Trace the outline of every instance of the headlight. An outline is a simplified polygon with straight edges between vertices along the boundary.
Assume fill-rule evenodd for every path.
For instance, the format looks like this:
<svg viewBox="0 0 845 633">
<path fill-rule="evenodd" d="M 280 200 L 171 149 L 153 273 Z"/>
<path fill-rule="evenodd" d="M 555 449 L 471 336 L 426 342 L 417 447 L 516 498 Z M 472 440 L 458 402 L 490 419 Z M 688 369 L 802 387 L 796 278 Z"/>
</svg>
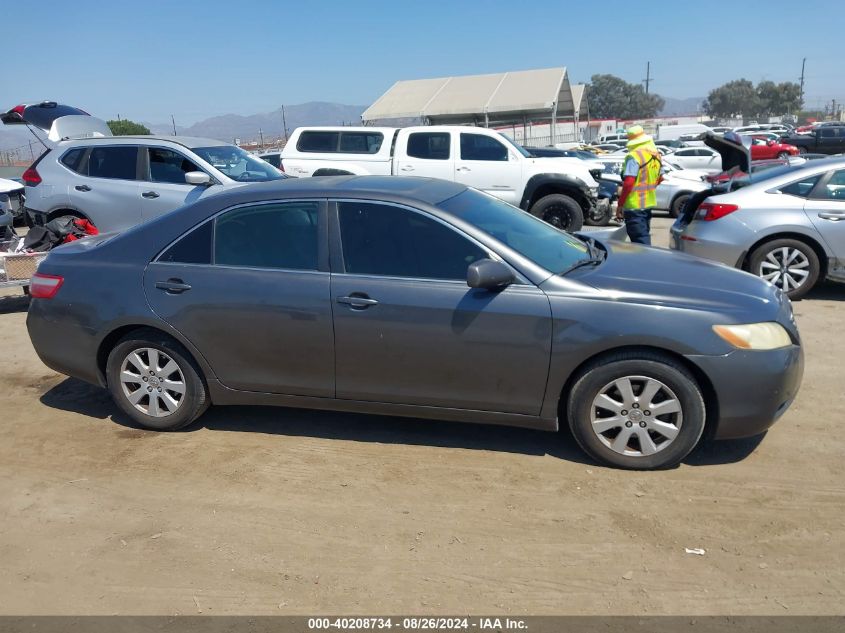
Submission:
<svg viewBox="0 0 845 633">
<path fill-rule="evenodd" d="M 713 329 L 716 334 L 732 345 L 740 349 L 761 350 L 770 350 L 790 346 L 792 341 L 788 333 L 780 324 L 773 322 L 736 325 L 714 325 Z"/>
</svg>

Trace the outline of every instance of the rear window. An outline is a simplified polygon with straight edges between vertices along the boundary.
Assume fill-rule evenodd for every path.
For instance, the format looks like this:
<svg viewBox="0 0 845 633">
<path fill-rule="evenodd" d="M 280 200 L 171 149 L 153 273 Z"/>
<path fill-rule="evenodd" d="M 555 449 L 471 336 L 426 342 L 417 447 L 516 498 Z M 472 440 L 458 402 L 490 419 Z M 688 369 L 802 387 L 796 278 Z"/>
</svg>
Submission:
<svg viewBox="0 0 845 633">
<path fill-rule="evenodd" d="M 417 133 L 411 133 L 408 138 L 407 147 L 407 155 L 415 158 L 441 160 L 448 160 L 450 156 L 450 137 L 449 133 L 434 132 L 421 132 Z"/>
<path fill-rule="evenodd" d="M 93 147 L 88 160 L 88 176 L 93 177 L 112 179 L 136 180 L 137 146 L 113 146 L 111 147 Z"/>
<path fill-rule="evenodd" d="M 67 152 L 61 157 L 60 162 L 70 169 L 76 172 L 79 172 L 80 163 L 85 152 L 85 148 L 75 148 Z"/>
<path fill-rule="evenodd" d="M 384 137 L 381 132 L 352 131 L 348 132 L 332 131 L 315 131 L 302 132 L 297 142 L 297 150 L 302 152 L 325 153 L 341 153 L 374 154 L 380 150 Z"/>
</svg>

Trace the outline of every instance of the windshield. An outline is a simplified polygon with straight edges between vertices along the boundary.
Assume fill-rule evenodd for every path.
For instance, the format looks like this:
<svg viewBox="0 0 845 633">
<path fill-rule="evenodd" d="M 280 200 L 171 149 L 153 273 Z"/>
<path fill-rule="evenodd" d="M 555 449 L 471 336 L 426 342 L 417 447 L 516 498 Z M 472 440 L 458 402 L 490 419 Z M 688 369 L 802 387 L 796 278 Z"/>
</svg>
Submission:
<svg viewBox="0 0 845 633">
<path fill-rule="evenodd" d="M 588 246 L 570 234 L 559 230 L 531 215 L 498 199 L 478 191 L 469 189 L 436 205 L 476 227 L 550 272 L 557 273 L 567 270 L 575 263 L 586 258 L 588 254 Z"/>
<path fill-rule="evenodd" d="M 284 174 L 268 163 L 233 145 L 225 145 L 216 147 L 193 148 L 194 152 L 199 156 L 228 177 L 239 182 L 257 182 L 268 181 L 286 178 Z"/>
<path fill-rule="evenodd" d="M 533 156 L 523 147 L 517 144 L 510 138 L 503 134 L 499 133 L 499 136 L 506 141 L 509 145 L 515 149 L 524 157 L 529 158 Z"/>
</svg>

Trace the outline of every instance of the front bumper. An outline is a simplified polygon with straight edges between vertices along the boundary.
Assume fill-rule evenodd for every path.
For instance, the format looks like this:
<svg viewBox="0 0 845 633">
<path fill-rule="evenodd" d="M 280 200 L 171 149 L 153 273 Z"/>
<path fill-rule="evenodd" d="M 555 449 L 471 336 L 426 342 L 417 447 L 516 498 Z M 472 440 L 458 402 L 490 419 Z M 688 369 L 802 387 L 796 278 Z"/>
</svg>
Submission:
<svg viewBox="0 0 845 633">
<path fill-rule="evenodd" d="M 692 355 L 685 357 L 707 376 L 713 386 L 718 404 L 718 422 L 714 435 L 715 439 L 733 439 L 755 436 L 767 430 L 790 406 L 797 394 L 802 380 L 804 364 L 803 351 L 799 344 L 785 348 L 765 351 L 735 350 L 724 356 L 702 356 Z"/>
</svg>

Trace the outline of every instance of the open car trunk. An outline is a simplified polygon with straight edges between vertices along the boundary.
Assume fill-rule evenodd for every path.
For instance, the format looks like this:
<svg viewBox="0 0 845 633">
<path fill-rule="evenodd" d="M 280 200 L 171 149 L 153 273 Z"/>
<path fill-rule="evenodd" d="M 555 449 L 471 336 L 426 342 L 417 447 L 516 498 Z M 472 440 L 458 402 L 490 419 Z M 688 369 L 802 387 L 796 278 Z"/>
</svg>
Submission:
<svg viewBox="0 0 845 633">
<path fill-rule="evenodd" d="M 38 104 L 28 105 L 19 105 L 0 115 L 0 120 L 6 125 L 26 125 L 38 129 L 46 135 L 47 139 L 55 143 L 65 139 L 100 137 L 113 136 L 106 122 L 98 118 L 93 117 L 83 110 L 54 102 L 43 102 Z"/>
</svg>

